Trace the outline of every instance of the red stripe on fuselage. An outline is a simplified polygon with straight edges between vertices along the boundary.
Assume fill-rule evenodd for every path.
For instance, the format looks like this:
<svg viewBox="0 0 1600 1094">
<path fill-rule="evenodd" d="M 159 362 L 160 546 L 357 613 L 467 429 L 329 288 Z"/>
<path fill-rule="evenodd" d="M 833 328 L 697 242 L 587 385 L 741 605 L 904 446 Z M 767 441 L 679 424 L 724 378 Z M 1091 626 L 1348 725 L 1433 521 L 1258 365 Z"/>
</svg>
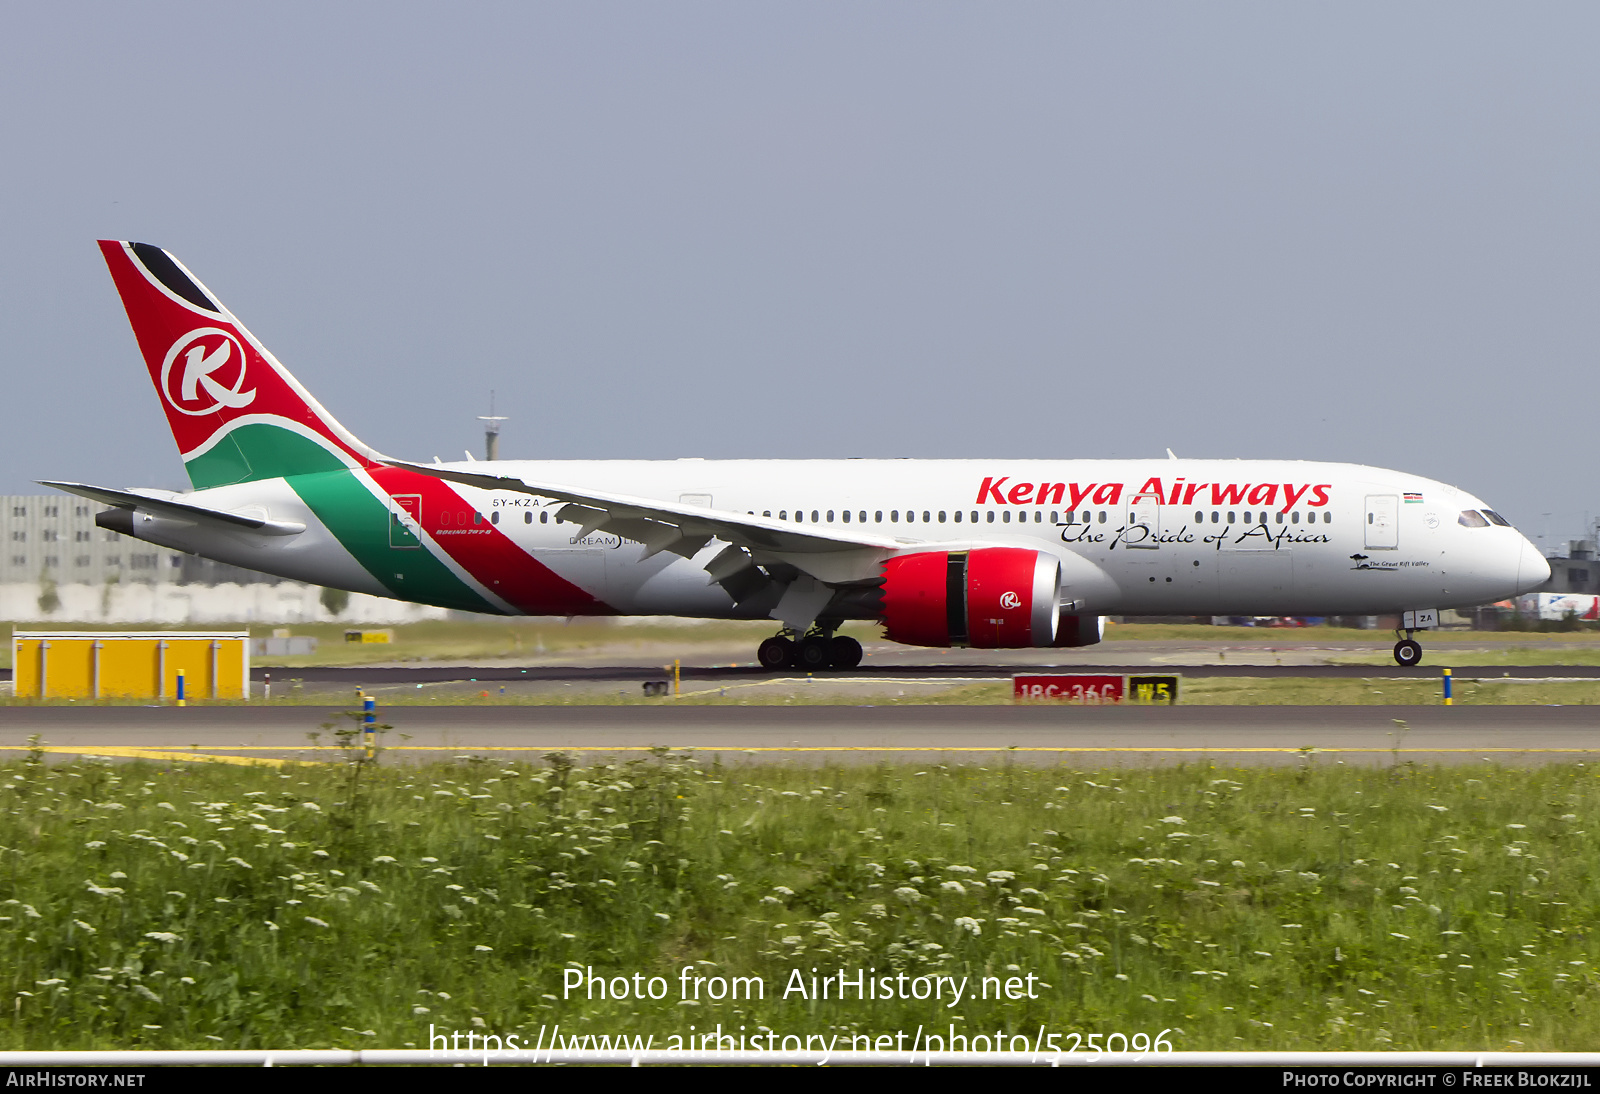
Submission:
<svg viewBox="0 0 1600 1094">
<path fill-rule="evenodd" d="M 377 485 L 393 498 L 398 495 L 421 495 L 421 522 L 424 532 L 452 559 L 485 588 L 526 615 L 617 615 L 615 610 L 581 588 L 559 576 L 518 545 L 444 481 L 399 468 L 383 467 L 370 472 Z M 473 523 L 473 515 L 481 516 L 481 523 Z"/>
</svg>

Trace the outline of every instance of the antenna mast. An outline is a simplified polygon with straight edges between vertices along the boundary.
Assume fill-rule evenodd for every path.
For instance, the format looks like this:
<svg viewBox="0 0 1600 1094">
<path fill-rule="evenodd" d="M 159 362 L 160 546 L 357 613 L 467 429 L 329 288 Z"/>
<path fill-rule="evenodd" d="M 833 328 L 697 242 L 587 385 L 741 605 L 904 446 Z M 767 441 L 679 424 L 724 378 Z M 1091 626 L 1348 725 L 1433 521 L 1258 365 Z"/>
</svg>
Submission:
<svg viewBox="0 0 1600 1094">
<path fill-rule="evenodd" d="M 508 419 L 503 416 L 495 416 L 494 411 L 494 401 L 495 393 L 491 389 L 490 408 L 490 414 L 486 416 L 478 416 L 478 420 L 485 422 L 485 445 L 486 461 L 498 461 L 500 423 Z"/>
</svg>

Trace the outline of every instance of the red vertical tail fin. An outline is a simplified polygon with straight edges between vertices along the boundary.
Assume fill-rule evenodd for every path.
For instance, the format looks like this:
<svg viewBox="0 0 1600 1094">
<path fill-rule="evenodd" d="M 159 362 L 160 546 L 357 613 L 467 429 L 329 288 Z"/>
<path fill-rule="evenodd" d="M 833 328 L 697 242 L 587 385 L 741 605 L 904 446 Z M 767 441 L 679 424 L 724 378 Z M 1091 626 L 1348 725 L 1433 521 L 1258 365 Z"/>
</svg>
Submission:
<svg viewBox="0 0 1600 1094">
<path fill-rule="evenodd" d="M 99 244 L 123 303 L 192 483 L 197 488 L 372 464 L 382 458 L 341 426 L 202 284 L 166 251 L 148 244 L 102 240 Z"/>
</svg>

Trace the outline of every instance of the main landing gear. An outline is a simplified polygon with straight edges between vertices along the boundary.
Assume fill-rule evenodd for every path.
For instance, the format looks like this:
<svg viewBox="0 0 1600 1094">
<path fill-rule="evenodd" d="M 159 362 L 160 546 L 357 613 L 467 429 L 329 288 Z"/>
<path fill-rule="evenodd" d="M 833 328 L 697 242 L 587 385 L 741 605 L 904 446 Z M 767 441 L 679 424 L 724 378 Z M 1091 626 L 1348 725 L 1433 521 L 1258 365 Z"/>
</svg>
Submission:
<svg viewBox="0 0 1600 1094">
<path fill-rule="evenodd" d="M 863 650 L 859 642 L 852 638 L 836 635 L 820 630 L 813 631 L 796 641 L 793 631 L 787 630 L 762 642 L 758 650 L 758 659 L 762 667 L 770 670 L 797 669 L 808 671 L 821 671 L 829 669 L 845 670 L 857 667 L 862 660 Z"/>
<path fill-rule="evenodd" d="M 1421 663 L 1423 652 L 1421 644 L 1411 637 L 1412 631 L 1405 631 L 1406 637 L 1396 643 L 1392 652 L 1397 664 L 1403 667 L 1412 667 Z"/>
</svg>

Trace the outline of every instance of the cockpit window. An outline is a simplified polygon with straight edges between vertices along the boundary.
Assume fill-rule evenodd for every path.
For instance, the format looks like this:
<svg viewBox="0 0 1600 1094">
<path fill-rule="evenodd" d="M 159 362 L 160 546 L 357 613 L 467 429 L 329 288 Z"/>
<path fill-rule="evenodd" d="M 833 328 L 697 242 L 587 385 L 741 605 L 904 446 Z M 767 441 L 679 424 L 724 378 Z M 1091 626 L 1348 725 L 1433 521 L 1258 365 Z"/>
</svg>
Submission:
<svg viewBox="0 0 1600 1094">
<path fill-rule="evenodd" d="M 1471 510 L 1463 510 L 1458 517 L 1458 523 L 1464 527 L 1475 528 L 1488 527 L 1489 523 L 1479 512 Z"/>
<path fill-rule="evenodd" d="M 1504 527 L 1511 527 L 1511 524 L 1493 510 L 1482 510 L 1483 515 L 1488 518 L 1490 522 L 1496 525 Z"/>
</svg>

